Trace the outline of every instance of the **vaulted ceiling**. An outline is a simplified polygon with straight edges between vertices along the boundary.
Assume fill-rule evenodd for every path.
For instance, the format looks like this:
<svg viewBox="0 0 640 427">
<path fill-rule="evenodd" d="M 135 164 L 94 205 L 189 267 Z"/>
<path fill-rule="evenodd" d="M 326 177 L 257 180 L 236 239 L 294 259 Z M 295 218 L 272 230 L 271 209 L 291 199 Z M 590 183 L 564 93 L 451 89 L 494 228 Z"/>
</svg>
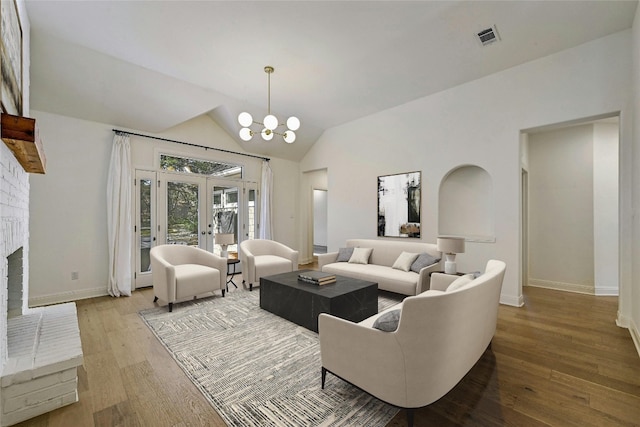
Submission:
<svg viewBox="0 0 640 427">
<path fill-rule="evenodd" d="M 324 130 L 631 27 L 638 1 L 252 1 L 26 1 L 31 27 L 31 108 L 151 133 L 160 132 L 206 113 L 246 150 L 255 154 L 300 160 Z M 268 143 L 255 136 L 251 142 L 241 141 L 236 117 L 243 109 L 260 118 L 267 112 L 267 76 L 262 69 L 268 64 L 276 68 L 271 77 L 271 111 L 281 119 L 295 114 L 303 122 L 294 144 L 286 144 L 277 136 Z M 501 40 L 483 47 L 475 34 L 494 25 Z"/>
</svg>

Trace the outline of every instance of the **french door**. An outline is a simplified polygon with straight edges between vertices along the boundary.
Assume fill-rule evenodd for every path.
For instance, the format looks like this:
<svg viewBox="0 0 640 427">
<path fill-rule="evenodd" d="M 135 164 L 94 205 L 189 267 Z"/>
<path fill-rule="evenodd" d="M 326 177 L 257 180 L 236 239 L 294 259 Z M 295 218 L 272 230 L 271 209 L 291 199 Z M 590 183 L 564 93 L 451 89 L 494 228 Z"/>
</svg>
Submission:
<svg viewBox="0 0 640 427">
<path fill-rule="evenodd" d="M 225 247 L 230 256 L 236 256 L 239 242 L 257 237 L 258 217 L 257 206 L 258 198 L 257 183 L 163 172 L 136 171 L 136 214 L 135 239 L 135 288 L 151 286 L 152 282 L 149 255 L 150 248 L 157 244 L 178 244 L 198 247 L 220 255 Z M 232 243 L 223 246 L 215 240 L 217 234 L 233 235 Z"/>
<path fill-rule="evenodd" d="M 257 184 L 253 182 L 241 182 L 233 180 L 227 180 L 212 178 L 207 178 L 208 211 L 207 215 L 208 219 L 207 226 L 207 250 L 220 255 L 224 249 L 216 239 L 217 234 L 233 234 L 233 243 L 228 245 L 226 249 L 231 257 L 237 256 L 239 242 L 257 237 Z"/>
<path fill-rule="evenodd" d="M 155 246 L 156 242 L 156 233 L 157 229 L 156 220 L 156 195 L 157 197 L 156 185 L 157 181 L 155 172 L 136 170 L 134 185 L 135 208 L 134 243 L 135 262 L 134 267 L 134 287 L 138 288 L 152 285 L 151 274 L 150 256 L 149 254 L 151 247 Z"/>
</svg>

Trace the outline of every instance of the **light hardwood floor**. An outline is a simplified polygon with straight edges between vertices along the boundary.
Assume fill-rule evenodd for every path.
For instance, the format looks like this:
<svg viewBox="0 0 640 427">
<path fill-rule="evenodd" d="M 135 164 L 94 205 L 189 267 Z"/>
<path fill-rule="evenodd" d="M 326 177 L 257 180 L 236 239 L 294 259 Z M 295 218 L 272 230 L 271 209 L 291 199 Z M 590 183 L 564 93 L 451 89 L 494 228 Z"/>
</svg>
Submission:
<svg viewBox="0 0 640 427">
<path fill-rule="evenodd" d="M 500 306 L 498 328 L 491 346 L 476 365 L 450 393 L 430 406 L 415 411 L 415 426 L 640 426 L 640 359 L 627 330 L 616 327 L 617 298 L 592 296 L 526 287 L 524 307 Z M 84 366 L 79 369 L 79 402 L 24 422 L 18 426 L 66 427 L 79 426 L 225 426 L 222 420 L 139 318 L 137 311 L 154 306 L 152 289 L 143 289 L 126 298 L 101 297 L 77 302 L 79 321 L 84 354 Z M 405 412 L 401 411 L 387 426 L 406 426 Z"/>
</svg>

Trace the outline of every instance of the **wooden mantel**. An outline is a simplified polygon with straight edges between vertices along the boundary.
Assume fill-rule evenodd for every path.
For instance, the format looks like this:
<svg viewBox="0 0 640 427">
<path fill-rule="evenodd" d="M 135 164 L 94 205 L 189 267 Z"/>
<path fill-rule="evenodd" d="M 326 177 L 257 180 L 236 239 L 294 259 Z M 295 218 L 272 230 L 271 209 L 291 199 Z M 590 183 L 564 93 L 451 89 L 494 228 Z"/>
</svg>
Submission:
<svg viewBox="0 0 640 427">
<path fill-rule="evenodd" d="M 46 167 L 46 160 L 41 140 L 36 126 L 35 119 L 1 113 L 1 138 L 12 151 L 18 161 L 22 166 L 26 172 L 44 174 Z"/>
</svg>

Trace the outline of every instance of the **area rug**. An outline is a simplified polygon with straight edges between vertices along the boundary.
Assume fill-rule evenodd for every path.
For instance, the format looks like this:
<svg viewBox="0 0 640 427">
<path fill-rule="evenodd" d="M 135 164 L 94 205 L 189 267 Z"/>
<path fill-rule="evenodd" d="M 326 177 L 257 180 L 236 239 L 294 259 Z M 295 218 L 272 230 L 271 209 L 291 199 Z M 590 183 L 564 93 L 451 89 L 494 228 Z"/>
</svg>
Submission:
<svg viewBox="0 0 640 427">
<path fill-rule="evenodd" d="M 259 292 L 235 291 L 223 298 L 218 296 L 174 305 L 174 311 L 170 314 L 164 306 L 141 311 L 140 316 L 229 426 L 385 426 L 399 410 L 382 402 L 330 374 L 323 390 L 321 386 L 320 372 L 321 368 L 319 342 L 317 334 L 259 308 Z M 379 301 L 379 311 L 400 301 L 381 294 Z"/>
</svg>

